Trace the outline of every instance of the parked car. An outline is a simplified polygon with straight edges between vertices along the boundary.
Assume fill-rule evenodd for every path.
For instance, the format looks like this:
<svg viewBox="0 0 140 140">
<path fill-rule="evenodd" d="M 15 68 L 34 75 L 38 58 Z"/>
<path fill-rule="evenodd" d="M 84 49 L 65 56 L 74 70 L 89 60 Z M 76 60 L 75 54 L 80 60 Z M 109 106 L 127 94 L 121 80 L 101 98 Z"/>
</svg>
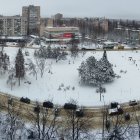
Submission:
<svg viewBox="0 0 140 140">
<path fill-rule="evenodd" d="M 123 109 L 121 107 L 118 102 L 112 102 L 109 107 L 108 111 L 109 115 L 118 115 L 123 114 Z"/>
<path fill-rule="evenodd" d="M 136 100 L 130 100 L 129 102 L 129 106 L 136 106 L 138 104 Z"/>
<path fill-rule="evenodd" d="M 124 48 L 124 46 L 120 45 L 117 46 L 119 50 L 123 50 Z"/>
<path fill-rule="evenodd" d="M 26 97 L 24 98 L 25 97 L 21 97 L 20 101 L 25 103 L 30 104 L 30 99 Z"/>
<path fill-rule="evenodd" d="M 64 109 L 68 109 L 75 110 L 77 109 L 77 105 L 70 103 L 66 103 L 65 102 Z"/>
<path fill-rule="evenodd" d="M 41 107 L 37 106 L 35 107 L 34 108 L 34 112 L 36 113 L 40 113 L 40 108 Z"/>
<path fill-rule="evenodd" d="M 76 112 L 76 117 L 80 117 L 78 118 L 83 117 L 84 117 L 84 111 L 81 109 L 77 109 Z"/>
<path fill-rule="evenodd" d="M 53 103 L 49 101 L 45 101 L 44 103 L 43 101 L 43 107 L 49 108 L 53 108 Z"/>
</svg>

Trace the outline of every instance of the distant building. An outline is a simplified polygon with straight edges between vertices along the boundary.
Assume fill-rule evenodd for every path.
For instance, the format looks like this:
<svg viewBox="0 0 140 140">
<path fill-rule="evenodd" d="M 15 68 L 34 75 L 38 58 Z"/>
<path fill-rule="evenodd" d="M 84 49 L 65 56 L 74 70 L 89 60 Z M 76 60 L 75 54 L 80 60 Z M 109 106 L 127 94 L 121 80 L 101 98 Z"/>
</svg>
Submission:
<svg viewBox="0 0 140 140">
<path fill-rule="evenodd" d="M 47 25 L 47 23 L 48 19 L 46 18 L 41 18 L 40 23 L 40 36 L 43 36 L 44 35 L 44 31 Z"/>
<path fill-rule="evenodd" d="M 22 7 L 22 17 L 27 19 L 27 32 L 29 36 L 29 34 L 40 35 L 40 6 L 28 5 L 30 6 L 26 6 Z"/>
<path fill-rule="evenodd" d="M 0 35 L 12 36 L 16 36 L 27 35 L 27 30 L 26 26 L 27 28 L 27 23 L 26 19 L 22 17 L 17 15 L 18 16 L 0 16 Z"/>
<path fill-rule="evenodd" d="M 95 29 L 99 30 L 100 27 L 104 32 L 108 32 L 109 27 L 108 22 L 108 20 L 104 18 L 96 18 L 94 19 L 93 20 L 93 25 Z"/>
<path fill-rule="evenodd" d="M 99 28 L 99 24 L 100 26 L 99 21 L 98 19 L 94 19 L 93 22 L 93 24 L 94 28 L 98 30 Z"/>
<path fill-rule="evenodd" d="M 49 27 L 53 27 L 54 23 L 54 21 L 51 17 L 49 20 L 48 18 L 47 25 Z"/>
<path fill-rule="evenodd" d="M 108 27 L 109 29 L 108 24 L 108 20 L 107 19 L 104 19 L 100 20 L 100 26 L 104 32 L 108 32 Z"/>
<path fill-rule="evenodd" d="M 59 41 L 66 42 L 70 41 L 72 38 L 74 34 L 75 38 L 77 38 L 79 34 L 79 28 L 77 27 L 46 27 L 44 34 L 45 38 L 46 36 L 46 41 L 50 41 L 55 42 Z"/>
<path fill-rule="evenodd" d="M 59 20 L 63 18 L 63 14 L 58 13 L 54 15 L 54 19 L 56 20 Z"/>
</svg>

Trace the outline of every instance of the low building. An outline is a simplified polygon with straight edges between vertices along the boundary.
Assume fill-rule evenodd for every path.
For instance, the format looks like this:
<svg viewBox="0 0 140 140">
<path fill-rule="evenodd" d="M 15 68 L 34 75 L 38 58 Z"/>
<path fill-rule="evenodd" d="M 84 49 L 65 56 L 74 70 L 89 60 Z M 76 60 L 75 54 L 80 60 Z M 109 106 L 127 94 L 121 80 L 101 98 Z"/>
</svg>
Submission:
<svg viewBox="0 0 140 140">
<path fill-rule="evenodd" d="M 77 40 L 79 38 L 77 38 L 79 34 L 79 28 L 77 27 L 46 27 L 45 32 L 44 30 L 44 35 L 48 41 L 62 41 L 67 42 L 71 40 L 74 35 Z"/>
<path fill-rule="evenodd" d="M 53 27 L 54 23 L 54 20 L 51 18 L 47 20 L 47 26 L 49 27 Z"/>
</svg>

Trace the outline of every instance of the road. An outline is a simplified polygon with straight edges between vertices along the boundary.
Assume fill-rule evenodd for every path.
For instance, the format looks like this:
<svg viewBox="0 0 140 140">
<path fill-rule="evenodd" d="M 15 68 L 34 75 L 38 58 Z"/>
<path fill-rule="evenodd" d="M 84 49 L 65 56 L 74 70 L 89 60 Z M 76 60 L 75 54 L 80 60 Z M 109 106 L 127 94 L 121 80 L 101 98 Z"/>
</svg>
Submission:
<svg viewBox="0 0 140 140">
<path fill-rule="evenodd" d="M 29 114 L 34 114 L 34 107 L 36 107 L 36 102 L 32 101 L 30 102 L 32 103 L 28 104 L 20 102 L 20 99 L 17 97 L 4 93 L 1 92 L 0 95 L 0 106 L 1 110 L 6 111 L 7 111 L 8 105 L 8 99 L 12 98 L 12 102 L 13 100 L 15 110 L 18 111 L 20 110 L 21 116 L 28 121 L 32 120 L 32 119 Z M 91 107 L 84 107 L 85 112 L 86 116 L 84 117 L 87 117 L 91 119 L 94 127 L 95 127 L 95 126 L 100 128 L 101 127 L 102 127 L 103 116 L 103 112 L 104 108 L 107 108 L 107 106 L 103 107 L 105 106 L 95 106 Z M 125 103 L 121 104 L 122 109 L 123 107 L 124 112 L 129 112 L 130 114 L 134 114 L 134 108 L 129 106 L 129 104 L 128 103 Z M 139 107 L 140 102 L 139 101 L 137 106 L 135 106 L 135 109 L 137 112 L 138 117 L 140 117 L 140 105 Z M 60 108 L 61 112 L 60 110 L 60 117 L 65 117 L 66 113 L 62 106 Z M 42 103 L 38 103 L 41 105 L 42 105 Z"/>
</svg>

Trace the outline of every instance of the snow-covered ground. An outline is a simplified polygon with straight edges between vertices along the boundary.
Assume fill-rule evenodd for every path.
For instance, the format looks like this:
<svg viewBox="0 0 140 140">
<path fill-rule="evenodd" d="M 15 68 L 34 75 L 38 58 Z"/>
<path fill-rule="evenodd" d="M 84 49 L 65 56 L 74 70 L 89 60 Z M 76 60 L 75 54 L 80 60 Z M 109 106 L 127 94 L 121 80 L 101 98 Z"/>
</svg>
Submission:
<svg viewBox="0 0 140 140">
<path fill-rule="evenodd" d="M 92 55 L 97 59 L 100 59 L 104 53 L 101 51 L 96 51 L 98 52 L 92 51 L 94 52 L 88 52 L 83 56 L 82 52 L 74 61 L 69 55 L 67 60 L 63 60 L 56 63 L 56 60 L 47 59 L 47 68 L 45 73 L 42 79 L 39 72 L 38 75 L 38 81 L 33 75 L 29 75 L 27 70 L 26 73 L 26 77 L 22 82 L 21 86 L 18 86 L 18 82 L 15 87 L 11 90 L 9 85 L 6 83 L 8 76 L 7 74 L 3 75 L 0 75 L 0 91 L 13 95 L 20 97 L 24 96 L 34 100 L 42 101 L 46 100 L 50 100 L 57 104 L 62 105 L 67 102 L 71 99 L 77 100 L 79 105 L 90 106 L 96 106 L 104 104 L 103 97 L 101 102 L 99 93 L 96 93 L 96 87 L 85 86 L 81 85 L 79 81 L 80 81 L 78 74 L 78 68 L 83 60 L 87 60 L 85 59 Z M 140 51 L 107 51 L 108 60 L 112 63 L 115 73 L 121 76 L 121 78 L 116 78 L 114 82 L 110 84 L 105 84 L 106 92 L 104 95 L 105 105 L 113 101 L 117 101 L 121 103 L 123 102 L 127 102 L 132 99 L 140 100 L 140 90 L 139 86 L 140 80 Z M 4 50 L 10 57 L 11 65 L 14 65 L 15 59 L 16 53 L 17 55 L 18 48 L 10 47 L 5 47 Z M 23 49 L 23 53 L 28 50 L 29 52 L 29 56 L 24 56 L 27 64 L 27 59 L 34 59 L 33 57 L 34 49 L 29 49 L 25 48 L 27 49 Z M 30 80 L 31 84 L 23 83 Z M 62 90 L 58 90 L 60 86 Z M 132 60 L 129 58 L 132 57 Z"/>
</svg>

